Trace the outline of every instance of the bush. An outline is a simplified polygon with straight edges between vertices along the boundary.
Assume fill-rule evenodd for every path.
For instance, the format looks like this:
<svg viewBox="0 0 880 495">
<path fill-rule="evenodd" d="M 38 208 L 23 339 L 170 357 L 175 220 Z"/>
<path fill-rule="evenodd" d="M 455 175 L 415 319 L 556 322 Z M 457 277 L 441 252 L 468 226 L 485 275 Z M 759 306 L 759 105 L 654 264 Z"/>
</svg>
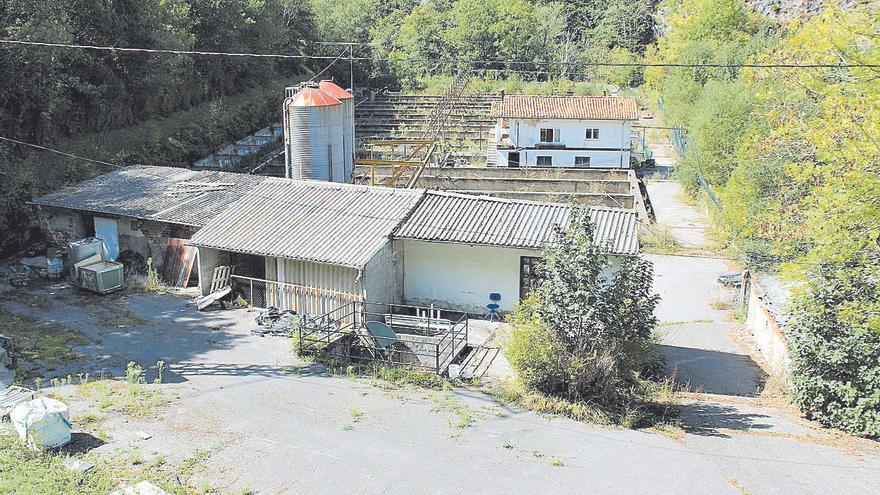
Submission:
<svg viewBox="0 0 880 495">
<path fill-rule="evenodd" d="M 651 294 L 652 270 L 650 263 L 637 257 L 622 257 L 613 262 L 606 247 L 593 245 L 593 229 L 583 208 L 574 208 L 570 227 L 556 232 L 556 243 L 546 248 L 539 268 L 542 281 L 529 298 L 520 304 L 511 318 L 512 330 L 505 344 L 508 359 L 526 388 L 567 400 L 584 402 L 614 409 L 628 407 L 632 401 L 645 397 L 647 392 L 643 377 L 654 374 L 663 367 L 651 332 L 656 324 L 653 312 L 660 297 Z"/>
<path fill-rule="evenodd" d="M 791 383 L 794 400 L 808 417 L 853 434 L 870 437 L 880 437 L 880 315 L 880 283 L 877 279 L 878 266 L 874 263 L 870 269 L 855 269 L 819 270 L 811 276 L 807 290 L 796 298 L 790 326 L 790 337 L 792 362 Z"/>
</svg>

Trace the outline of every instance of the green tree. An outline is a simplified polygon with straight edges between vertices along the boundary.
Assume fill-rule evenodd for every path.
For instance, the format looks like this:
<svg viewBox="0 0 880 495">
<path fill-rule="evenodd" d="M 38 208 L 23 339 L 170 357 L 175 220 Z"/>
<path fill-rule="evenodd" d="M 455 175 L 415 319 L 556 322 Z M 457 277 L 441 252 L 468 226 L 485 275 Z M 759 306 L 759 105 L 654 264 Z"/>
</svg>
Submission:
<svg viewBox="0 0 880 495">
<path fill-rule="evenodd" d="M 513 325 L 507 351 L 508 359 L 526 385 L 539 391 L 571 400 L 588 402 L 606 407 L 617 407 L 632 399 L 641 384 L 641 376 L 657 369 L 659 359 L 651 334 L 657 321 L 653 314 L 660 297 L 651 293 L 653 274 L 651 263 L 637 256 L 613 257 L 606 246 L 593 244 L 594 231 L 585 208 L 574 208 L 569 228 L 557 231 L 554 243 L 545 248 L 540 266 L 541 282 L 531 298 L 520 306 L 512 320 Z"/>
</svg>

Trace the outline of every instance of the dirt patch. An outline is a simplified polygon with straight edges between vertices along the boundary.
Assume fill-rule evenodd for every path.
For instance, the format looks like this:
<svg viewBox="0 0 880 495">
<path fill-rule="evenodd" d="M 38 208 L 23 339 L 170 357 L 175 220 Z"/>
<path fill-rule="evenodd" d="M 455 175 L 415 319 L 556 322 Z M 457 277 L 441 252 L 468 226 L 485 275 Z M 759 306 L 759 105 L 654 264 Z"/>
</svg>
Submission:
<svg viewBox="0 0 880 495">
<path fill-rule="evenodd" d="M 72 349 L 90 342 L 83 333 L 52 321 L 44 320 L 13 313 L 0 305 L 0 328 L 5 335 L 12 338 L 16 353 L 19 358 L 17 373 L 20 379 L 26 379 L 40 376 L 40 370 L 51 371 L 57 367 L 77 360 L 84 357 Z"/>
</svg>

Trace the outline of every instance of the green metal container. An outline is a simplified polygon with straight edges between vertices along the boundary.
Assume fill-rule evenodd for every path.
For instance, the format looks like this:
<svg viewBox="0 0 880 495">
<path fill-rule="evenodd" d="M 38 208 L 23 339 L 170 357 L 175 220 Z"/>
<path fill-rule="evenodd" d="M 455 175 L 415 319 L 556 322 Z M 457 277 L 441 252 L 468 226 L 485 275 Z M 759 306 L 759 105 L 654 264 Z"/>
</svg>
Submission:
<svg viewBox="0 0 880 495">
<path fill-rule="evenodd" d="M 120 289 L 124 288 L 123 264 L 110 261 L 102 261 L 80 268 L 79 271 L 79 285 L 83 288 L 99 293 L 104 294 Z"/>
</svg>

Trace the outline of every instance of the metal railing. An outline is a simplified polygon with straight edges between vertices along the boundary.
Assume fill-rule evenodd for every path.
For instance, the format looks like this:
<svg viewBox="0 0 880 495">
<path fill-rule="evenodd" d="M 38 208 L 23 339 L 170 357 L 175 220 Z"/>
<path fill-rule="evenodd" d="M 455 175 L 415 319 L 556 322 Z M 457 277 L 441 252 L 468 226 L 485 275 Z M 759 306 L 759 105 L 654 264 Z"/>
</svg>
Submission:
<svg viewBox="0 0 880 495">
<path fill-rule="evenodd" d="M 408 366 L 442 374 L 466 347 L 468 339 L 468 314 L 414 306 L 353 301 L 323 314 L 304 318 L 298 329 L 299 353 L 315 355 L 329 352 L 334 356 L 357 361 L 378 362 L 395 366 Z M 384 321 L 397 335 L 392 345 L 383 345 L 364 327 L 367 321 Z M 442 313 L 452 314 L 453 318 L 442 318 Z M 333 351 L 329 348 L 334 344 L 340 344 Z M 417 327 L 412 326 L 414 319 L 418 320 Z M 427 332 L 419 332 L 418 328 L 426 328 Z"/>
<path fill-rule="evenodd" d="M 300 314 L 316 315 L 328 313 L 334 309 L 362 300 L 361 295 L 312 287 L 241 276 L 231 275 L 231 282 L 233 291 L 241 296 L 251 306 L 259 308 L 273 307 L 284 310 L 293 310 Z"/>
</svg>

